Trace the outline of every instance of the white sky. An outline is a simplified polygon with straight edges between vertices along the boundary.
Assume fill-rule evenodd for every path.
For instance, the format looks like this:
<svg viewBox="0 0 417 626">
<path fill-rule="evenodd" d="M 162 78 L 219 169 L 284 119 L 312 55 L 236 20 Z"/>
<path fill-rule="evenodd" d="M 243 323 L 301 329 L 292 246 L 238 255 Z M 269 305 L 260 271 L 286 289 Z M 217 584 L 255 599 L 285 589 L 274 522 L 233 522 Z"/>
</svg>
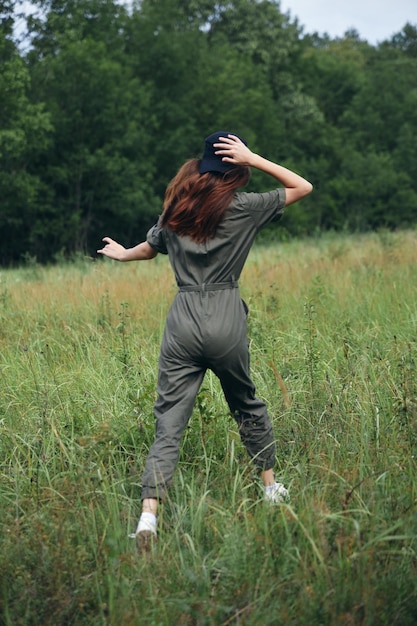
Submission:
<svg viewBox="0 0 417 626">
<path fill-rule="evenodd" d="M 331 38 L 342 37 L 347 30 L 355 27 L 361 38 L 374 45 L 401 31 L 407 22 L 417 26 L 417 0 L 281 0 L 280 5 L 281 11 L 285 13 L 289 12 L 292 19 L 297 18 L 299 23 L 304 29 L 304 34 L 311 34 L 317 32 L 321 34 L 327 33 Z"/>
</svg>

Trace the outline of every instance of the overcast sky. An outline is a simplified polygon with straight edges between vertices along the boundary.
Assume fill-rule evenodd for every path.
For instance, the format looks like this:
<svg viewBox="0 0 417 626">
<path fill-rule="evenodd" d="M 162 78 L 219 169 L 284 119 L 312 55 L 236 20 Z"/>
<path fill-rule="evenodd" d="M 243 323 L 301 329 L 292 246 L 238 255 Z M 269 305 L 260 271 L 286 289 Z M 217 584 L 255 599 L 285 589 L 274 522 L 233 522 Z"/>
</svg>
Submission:
<svg viewBox="0 0 417 626">
<path fill-rule="evenodd" d="M 297 17 L 300 25 L 304 27 L 304 33 L 311 34 L 316 31 L 320 34 L 328 33 L 331 38 L 340 37 L 349 29 L 354 28 L 358 31 L 361 38 L 366 40 L 373 45 L 390 38 L 401 30 L 407 22 L 417 25 L 417 0 L 281 0 L 280 5 L 282 12 L 290 12 L 291 19 Z"/>
</svg>

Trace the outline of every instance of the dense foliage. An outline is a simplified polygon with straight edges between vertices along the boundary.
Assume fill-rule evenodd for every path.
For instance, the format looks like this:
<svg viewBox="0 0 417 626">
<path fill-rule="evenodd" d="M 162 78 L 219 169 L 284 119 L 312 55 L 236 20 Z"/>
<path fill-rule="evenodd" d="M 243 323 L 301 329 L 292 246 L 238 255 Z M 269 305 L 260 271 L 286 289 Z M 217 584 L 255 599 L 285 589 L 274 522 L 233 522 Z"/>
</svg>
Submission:
<svg viewBox="0 0 417 626">
<path fill-rule="evenodd" d="M 22 23 L 15 1 L 1 0 L 0 5 L 0 228 L 3 236 L 0 263 L 9 264 L 27 257 L 43 262 L 79 251 L 93 253 L 103 235 L 109 234 L 129 245 L 138 242 L 158 215 L 165 186 L 184 159 L 201 154 L 202 138 L 217 128 L 231 129 L 246 137 L 252 149 L 301 172 L 315 184 L 315 194 L 290 210 L 284 224 L 289 233 L 300 234 L 326 229 L 366 230 L 381 227 L 395 228 L 415 225 L 417 212 L 417 26 L 408 24 L 390 40 L 373 47 L 353 31 L 338 40 L 305 33 L 297 21 L 281 11 L 279 2 L 272 0 L 182 0 L 138 0 L 125 6 L 113 0 L 35 0 L 31 14 L 25 16 L 26 29 L 17 31 L 15 21 Z M 254 191 L 271 183 L 255 172 L 250 185 Z"/>
</svg>

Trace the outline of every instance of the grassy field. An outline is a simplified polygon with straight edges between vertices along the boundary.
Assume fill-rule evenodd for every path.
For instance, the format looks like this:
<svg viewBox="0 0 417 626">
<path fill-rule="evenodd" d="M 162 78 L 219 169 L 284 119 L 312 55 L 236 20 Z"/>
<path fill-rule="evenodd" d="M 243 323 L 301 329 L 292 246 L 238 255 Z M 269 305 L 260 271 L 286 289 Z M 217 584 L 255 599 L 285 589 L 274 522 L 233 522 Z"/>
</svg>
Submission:
<svg viewBox="0 0 417 626">
<path fill-rule="evenodd" d="M 259 395 L 266 399 L 273 420 L 278 448 L 277 475 L 291 490 L 291 503 L 273 509 L 262 502 L 259 485 L 226 408 L 217 379 L 207 374 L 183 442 L 180 462 L 171 491 L 159 514 L 159 540 L 149 558 L 139 556 L 127 535 L 135 529 L 140 507 L 140 480 L 146 454 L 153 439 L 153 413 L 159 344 L 166 314 L 176 288 L 165 256 L 146 263 L 120 264 L 102 259 L 44 268 L 33 263 L 22 269 L 0 272 L 0 625 L 222 626 L 413 625 L 417 624 L 417 371 L 417 233 L 378 233 L 361 237 L 335 236 L 254 248 L 241 279 L 241 291 L 250 308 L 252 371 Z"/>
</svg>

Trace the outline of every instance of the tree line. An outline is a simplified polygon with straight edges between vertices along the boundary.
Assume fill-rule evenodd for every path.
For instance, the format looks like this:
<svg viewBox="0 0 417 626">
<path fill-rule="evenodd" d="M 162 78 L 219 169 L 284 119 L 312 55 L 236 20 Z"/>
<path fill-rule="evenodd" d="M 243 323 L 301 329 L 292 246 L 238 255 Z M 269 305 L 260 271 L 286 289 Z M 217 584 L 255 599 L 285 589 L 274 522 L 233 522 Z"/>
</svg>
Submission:
<svg viewBox="0 0 417 626">
<path fill-rule="evenodd" d="M 128 246 L 140 241 L 160 213 L 165 186 L 185 159 L 201 155 L 203 138 L 217 129 L 231 130 L 246 138 L 252 149 L 297 171 L 313 182 L 316 191 L 309 198 L 290 209 L 280 230 L 294 236 L 332 229 L 354 231 L 415 226 L 417 218 L 417 27 L 410 23 L 390 39 L 372 46 L 353 30 L 336 39 L 305 32 L 297 20 L 282 12 L 278 0 L 143 0 L 124 5 L 113 0 L 35 0 L 30 14 L 20 15 L 15 0 L 0 0 L 0 230 L 2 234 L 0 264 L 19 263 L 26 255 L 43 263 L 78 252 L 93 254 L 103 235 L 113 236 Z M 248 189 L 263 190 L 272 182 L 254 171 Z M 24 38 L 16 33 L 16 21 L 25 23 Z"/>
</svg>

